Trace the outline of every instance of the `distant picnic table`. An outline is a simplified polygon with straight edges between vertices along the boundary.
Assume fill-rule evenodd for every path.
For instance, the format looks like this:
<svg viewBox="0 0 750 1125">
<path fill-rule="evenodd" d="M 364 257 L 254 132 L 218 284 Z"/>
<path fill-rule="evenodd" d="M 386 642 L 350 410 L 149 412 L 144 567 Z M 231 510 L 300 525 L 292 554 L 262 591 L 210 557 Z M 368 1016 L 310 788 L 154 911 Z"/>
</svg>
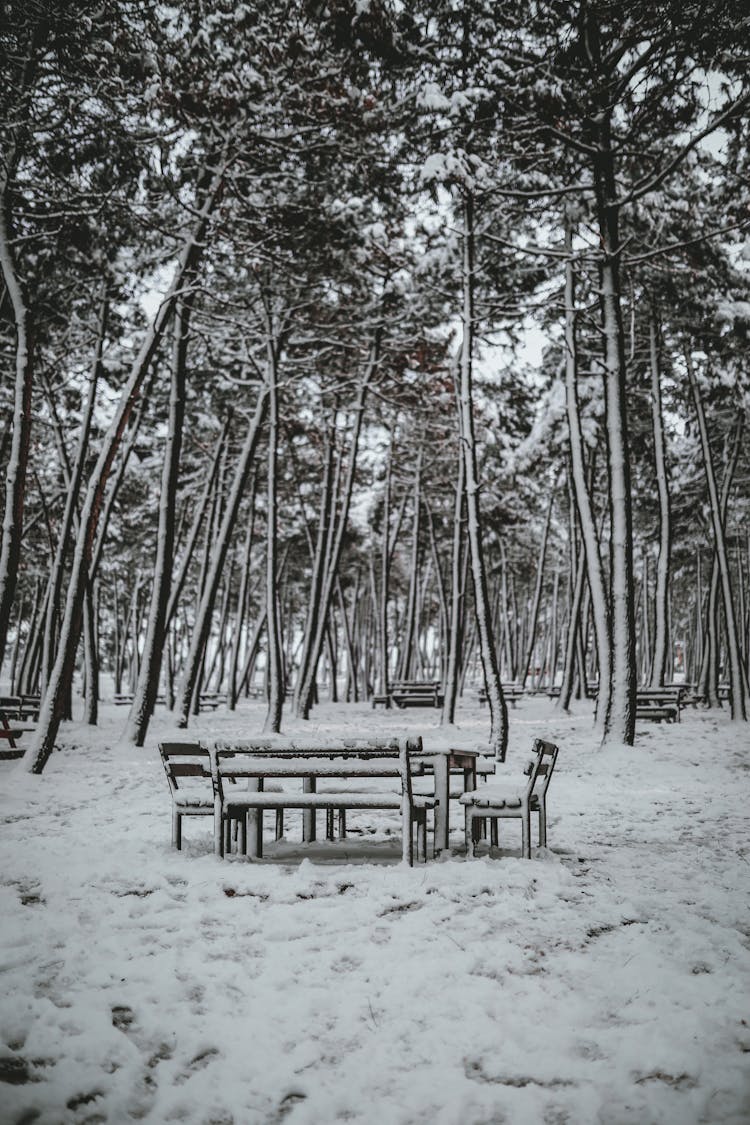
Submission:
<svg viewBox="0 0 750 1125">
<path fill-rule="evenodd" d="M 431 707 L 438 708 L 442 707 L 444 698 L 440 681 L 436 680 L 427 681 L 411 680 L 394 680 L 389 686 L 387 693 L 374 694 L 371 700 L 373 708 L 380 706 L 390 707 L 394 706 L 400 709 L 408 707 Z"/>
</svg>

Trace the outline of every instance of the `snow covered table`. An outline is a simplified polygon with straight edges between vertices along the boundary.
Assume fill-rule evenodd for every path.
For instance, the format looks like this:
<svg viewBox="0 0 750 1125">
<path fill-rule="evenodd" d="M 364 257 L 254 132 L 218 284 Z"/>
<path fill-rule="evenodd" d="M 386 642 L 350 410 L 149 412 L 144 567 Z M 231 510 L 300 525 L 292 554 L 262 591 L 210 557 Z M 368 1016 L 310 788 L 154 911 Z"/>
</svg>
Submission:
<svg viewBox="0 0 750 1125">
<path fill-rule="evenodd" d="M 411 783 L 412 761 L 420 756 L 422 746 L 420 738 L 321 740 L 271 738 L 226 742 L 219 740 L 209 747 L 215 806 L 215 849 L 217 855 L 224 855 L 226 818 L 245 812 L 251 821 L 246 850 L 252 857 L 262 857 L 262 818 L 264 810 L 301 809 L 304 814 L 303 838 L 311 842 L 315 837 L 315 814 L 317 810 L 377 809 L 401 811 L 404 858 L 411 866 L 413 860 L 413 829 L 416 824 L 422 855 L 426 859 L 426 818 L 428 810 L 435 809 L 436 799 L 429 795 L 413 795 Z M 333 791 L 317 792 L 317 782 L 321 779 L 352 780 L 352 779 L 394 778 L 400 783 L 389 791 L 378 790 L 358 791 L 349 786 Z M 263 783 L 269 779 L 296 778 L 303 780 L 303 791 L 264 792 Z M 224 781 L 247 780 L 247 790 L 225 793 Z"/>
</svg>

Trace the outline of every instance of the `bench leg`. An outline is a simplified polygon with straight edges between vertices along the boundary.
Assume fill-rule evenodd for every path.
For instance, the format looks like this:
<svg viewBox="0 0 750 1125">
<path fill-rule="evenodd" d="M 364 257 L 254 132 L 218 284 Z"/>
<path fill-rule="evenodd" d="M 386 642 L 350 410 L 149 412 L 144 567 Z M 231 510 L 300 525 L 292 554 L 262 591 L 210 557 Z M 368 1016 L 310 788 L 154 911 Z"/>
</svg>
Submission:
<svg viewBox="0 0 750 1125">
<path fill-rule="evenodd" d="M 345 840 L 347 834 L 346 809 L 343 808 L 339 810 L 338 817 L 338 834 L 340 840 Z"/>
<path fill-rule="evenodd" d="M 282 839 L 284 832 L 284 809 L 277 809 L 275 815 L 275 837 L 276 841 Z"/>
<path fill-rule="evenodd" d="M 239 818 L 238 828 L 239 830 L 239 848 L 240 852 L 243 856 L 247 856 L 247 815 L 245 814 Z"/>
<path fill-rule="evenodd" d="M 303 841 L 308 842 L 314 842 L 316 839 L 316 816 L 315 809 L 303 809 Z M 308 793 L 316 793 L 316 778 L 312 777 L 303 779 L 303 792 Z"/>
<path fill-rule="evenodd" d="M 498 846 L 498 818 L 492 817 L 490 820 L 490 844 L 496 847 Z"/>
<path fill-rule="evenodd" d="M 334 811 L 331 807 L 326 810 L 326 841 L 334 841 Z"/>
<path fill-rule="evenodd" d="M 173 809 L 172 818 L 172 846 L 178 850 L 181 850 L 182 815 L 175 809 Z"/>
</svg>

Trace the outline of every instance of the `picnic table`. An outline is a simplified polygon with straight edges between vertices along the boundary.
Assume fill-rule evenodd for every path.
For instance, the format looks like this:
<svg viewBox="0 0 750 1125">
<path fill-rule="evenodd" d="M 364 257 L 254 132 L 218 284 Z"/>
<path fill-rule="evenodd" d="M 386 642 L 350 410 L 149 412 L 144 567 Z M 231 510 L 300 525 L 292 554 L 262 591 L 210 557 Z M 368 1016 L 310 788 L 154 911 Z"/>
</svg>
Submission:
<svg viewBox="0 0 750 1125">
<path fill-rule="evenodd" d="M 413 706 L 442 708 L 444 698 L 440 681 L 395 680 L 391 683 L 386 694 L 374 694 L 371 699 L 373 708 L 379 705 L 387 707 L 394 706 L 400 709 Z"/>
<path fill-rule="evenodd" d="M 338 809 L 345 815 L 346 809 L 384 809 L 401 807 L 401 803 L 376 792 L 358 793 L 353 789 L 334 794 L 318 790 L 319 780 L 398 776 L 404 767 L 393 760 L 406 745 L 409 779 L 403 779 L 411 809 L 409 815 L 426 834 L 424 813 L 431 808 L 434 812 L 434 849 L 437 854 L 449 846 L 449 809 L 451 776 L 459 776 L 462 784 L 456 797 L 476 786 L 476 763 L 479 752 L 449 748 L 423 749 L 421 739 L 351 739 L 318 741 L 270 738 L 227 742 L 219 740 L 209 746 L 216 804 L 216 847 L 227 810 L 246 803 L 248 815 L 247 855 L 262 856 L 262 815 L 264 809 L 299 808 L 303 813 L 303 841 L 311 842 L 316 839 L 316 811 Z M 302 792 L 263 792 L 266 780 L 301 778 Z M 413 794 L 410 781 L 413 776 L 432 776 L 434 792 Z M 250 796 L 223 792 L 224 779 L 231 781 L 246 779 Z M 405 842 L 408 830 L 405 806 L 402 810 Z"/>
<path fill-rule="evenodd" d="M 505 701 L 515 708 L 518 699 L 522 698 L 524 694 L 524 688 L 519 684 L 515 682 L 500 683 Z M 488 700 L 486 685 L 479 689 L 478 697 L 480 705 L 484 706 Z"/>
</svg>

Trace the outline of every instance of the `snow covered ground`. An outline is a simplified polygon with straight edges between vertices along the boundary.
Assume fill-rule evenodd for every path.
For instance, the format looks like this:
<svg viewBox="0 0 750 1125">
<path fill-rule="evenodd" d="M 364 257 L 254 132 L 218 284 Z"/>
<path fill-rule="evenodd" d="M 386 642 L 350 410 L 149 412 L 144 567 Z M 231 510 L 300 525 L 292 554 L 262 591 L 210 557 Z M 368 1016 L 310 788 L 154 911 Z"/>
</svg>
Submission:
<svg viewBox="0 0 750 1125">
<path fill-rule="evenodd" d="M 162 710 L 143 751 L 117 744 L 125 710 L 107 706 L 98 732 L 71 725 L 41 780 L 2 762 L 0 1064 L 0 1120 L 4 1123 L 167 1122 L 304 1125 L 334 1122 L 534 1125 L 742 1123 L 750 1122 L 749 738 L 724 717 L 688 712 L 682 725 L 645 727 L 634 749 L 596 751 L 588 706 L 567 717 L 535 698 L 511 713 L 511 747 L 505 773 L 518 777 L 535 735 L 559 741 L 562 750 L 550 791 L 549 849 L 521 861 L 519 822 L 500 822 L 502 851 L 468 862 L 461 853 L 461 812 L 454 810 L 454 856 L 409 870 L 398 865 L 397 823 L 375 813 L 360 818 L 379 830 L 303 853 L 294 816 L 280 857 L 257 862 L 212 857 L 210 818 L 187 821 L 182 854 L 170 848 L 170 800 L 155 744 L 171 730 Z M 308 733 L 422 732 L 427 745 L 446 744 L 432 711 L 374 712 L 363 704 L 316 708 Z M 204 736 L 258 733 L 265 709 L 254 703 L 235 713 L 204 714 L 191 730 Z M 466 704 L 451 742 L 472 747 L 486 734 L 487 712 Z"/>
</svg>

